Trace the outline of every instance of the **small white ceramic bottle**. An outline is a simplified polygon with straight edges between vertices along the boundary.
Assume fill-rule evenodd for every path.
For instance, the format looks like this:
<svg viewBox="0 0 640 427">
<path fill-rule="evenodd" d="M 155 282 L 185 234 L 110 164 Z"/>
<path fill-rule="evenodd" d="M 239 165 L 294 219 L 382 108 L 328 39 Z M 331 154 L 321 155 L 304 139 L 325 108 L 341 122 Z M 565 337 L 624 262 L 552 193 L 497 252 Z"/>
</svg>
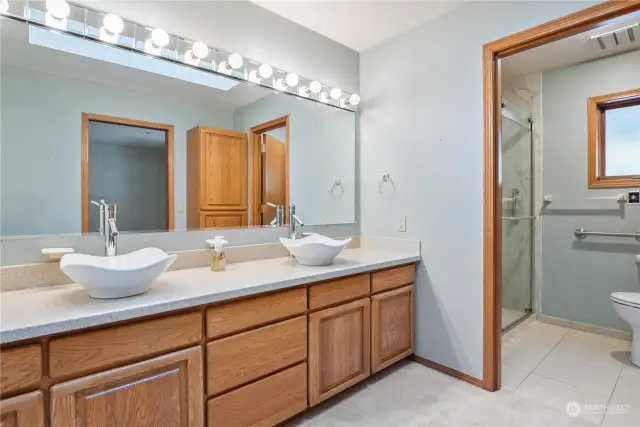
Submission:
<svg viewBox="0 0 640 427">
<path fill-rule="evenodd" d="M 223 236 L 214 236 L 216 237 L 205 242 L 211 247 L 213 247 L 211 263 L 211 270 L 216 272 L 220 272 L 226 270 L 227 262 L 225 251 L 225 245 L 228 244 L 228 241 L 224 240 Z"/>
</svg>

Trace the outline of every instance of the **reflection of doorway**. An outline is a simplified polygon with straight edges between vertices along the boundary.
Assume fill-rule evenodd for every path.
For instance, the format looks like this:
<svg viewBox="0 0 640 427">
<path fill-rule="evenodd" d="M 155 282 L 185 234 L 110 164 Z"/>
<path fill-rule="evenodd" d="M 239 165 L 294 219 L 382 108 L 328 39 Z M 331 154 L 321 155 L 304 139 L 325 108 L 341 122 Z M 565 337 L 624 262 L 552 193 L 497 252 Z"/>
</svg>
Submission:
<svg viewBox="0 0 640 427">
<path fill-rule="evenodd" d="M 99 210 L 91 204 L 91 200 L 104 199 L 108 204 L 116 204 L 118 227 L 122 231 L 172 230 L 174 226 L 173 191 L 173 126 L 128 119 L 83 113 L 82 118 L 82 232 L 96 232 L 99 228 Z"/>
<path fill-rule="evenodd" d="M 287 207 L 289 203 L 289 116 L 285 116 L 261 124 L 251 128 L 251 148 L 252 158 L 251 167 L 252 179 L 251 212 L 252 224 L 259 225 L 267 225 L 275 216 L 277 210 L 266 203 L 284 206 L 285 216 L 285 223 L 287 223 Z"/>
</svg>

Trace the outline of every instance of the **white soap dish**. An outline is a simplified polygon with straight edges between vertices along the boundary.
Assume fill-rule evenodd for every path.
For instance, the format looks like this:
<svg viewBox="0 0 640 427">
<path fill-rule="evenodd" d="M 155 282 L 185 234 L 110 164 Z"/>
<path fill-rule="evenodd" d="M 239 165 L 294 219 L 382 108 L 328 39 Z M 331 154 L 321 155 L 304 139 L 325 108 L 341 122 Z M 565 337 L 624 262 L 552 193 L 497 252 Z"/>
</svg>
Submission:
<svg viewBox="0 0 640 427">
<path fill-rule="evenodd" d="M 55 261 L 59 261 L 64 255 L 74 253 L 74 249 L 72 248 L 45 248 L 41 249 L 41 254 L 48 256 L 51 260 Z"/>
</svg>

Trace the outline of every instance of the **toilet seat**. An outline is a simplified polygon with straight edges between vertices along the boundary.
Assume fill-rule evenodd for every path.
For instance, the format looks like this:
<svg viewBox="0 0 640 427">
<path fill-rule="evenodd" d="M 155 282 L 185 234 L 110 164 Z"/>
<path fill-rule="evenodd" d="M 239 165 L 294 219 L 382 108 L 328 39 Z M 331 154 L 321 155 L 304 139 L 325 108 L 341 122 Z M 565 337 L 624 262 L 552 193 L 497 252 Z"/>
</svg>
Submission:
<svg viewBox="0 0 640 427">
<path fill-rule="evenodd" d="M 616 292 L 611 295 L 611 300 L 616 303 L 639 309 L 640 309 L 640 293 L 632 292 Z"/>
</svg>

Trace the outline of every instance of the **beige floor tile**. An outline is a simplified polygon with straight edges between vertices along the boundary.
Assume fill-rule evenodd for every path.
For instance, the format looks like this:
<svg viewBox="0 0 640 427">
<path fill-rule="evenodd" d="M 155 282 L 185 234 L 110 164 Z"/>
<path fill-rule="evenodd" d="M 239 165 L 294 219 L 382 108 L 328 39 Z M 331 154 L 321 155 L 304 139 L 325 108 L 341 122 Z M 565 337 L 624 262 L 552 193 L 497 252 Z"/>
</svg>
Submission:
<svg viewBox="0 0 640 427">
<path fill-rule="evenodd" d="M 630 366 L 626 366 L 622 368 L 617 384 L 613 393 L 612 400 L 626 404 L 630 404 L 640 408 L 640 368 Z M 640 426 L 640 417 L 638 423 Z"/>
<path fill-rule="evenodd" d="M 503 364 L 502 368 L 501 377 L 502 379 L 501 390 L 511 392 L 515 391 L 518 387 L 532 372 L 532 371 L 520 368 L 517 364 L 515 365 Z"/>
<path fill-rule="evenodd" d="M 612 399 L 601 427 L 636 427 L 640 426 L 640 407 L 629 405 L 620 400 Z"/>
<path fill-rule="evenodd" d="M 576 358 L 572 355 L 568 353 L 560 351 L 557 348 L 552 351 L 534 371 L 534 373 L 575 386 L 581 389 L 591 391 L 607 397 L 611 396 L 622 368 L 622 364 L 602 364 L 599 366 L 595 366 L 589 363 L 591 359 L 588 348 L 582 358 Z"/>
<path fill-rule="evenodd" d="M 577 361 L 588 364 L 595 367 L 609 365 L 619 366 L 624 362 L 620 361 L 625 358 L 630 346 L 630 342 L 626 341 L 581 331 L 571 330 L 561 342 L 557 346 L 553 352 L 561 353 Z"/>
<path fill-rule="evenodd" d="M 565 411 L 569 403 L 576 402 L 580 405 L 604 405 L 608 402 L 609 398 L 590 391 L 583 390 L 573 386 L 548 378 L 532 373 L 513 394 L 532 400 L 550 408 L 560 411 Z M 579 415 L 583 419 L 595 424 L 599 424 L 604 414 L 585 412 Z"/>
</svg>

